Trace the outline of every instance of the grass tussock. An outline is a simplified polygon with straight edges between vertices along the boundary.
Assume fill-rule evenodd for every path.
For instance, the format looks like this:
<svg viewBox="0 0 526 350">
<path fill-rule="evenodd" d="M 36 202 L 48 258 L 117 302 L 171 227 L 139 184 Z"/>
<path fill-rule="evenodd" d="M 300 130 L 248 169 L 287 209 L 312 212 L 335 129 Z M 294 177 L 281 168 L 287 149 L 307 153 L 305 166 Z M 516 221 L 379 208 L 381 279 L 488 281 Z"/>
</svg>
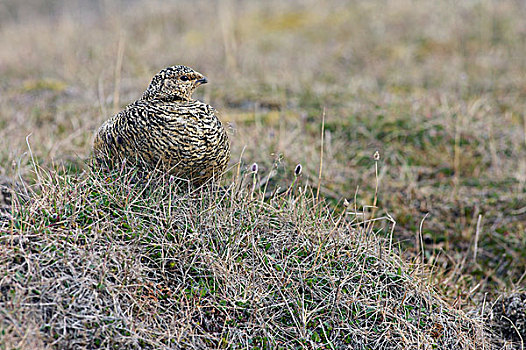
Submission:
<svg viewBox="0 0 526 350">
<path fill-rule="evenodd" d="M 355 215 L 351 203 L 337 215 L 299 178 L 285 191 L 266 200 L 259 186 L 253 186 L 256 174 L 250 169 L 229 186 L 190 189 L 164 176 L 152 176 L 147 180 L 138 180 L 136 171 L 123 168 L 110 174 L 87 170 L 79 175 L 62 174 L 56 170 L 40 170 L 41 191 L 10 220 L 3 222 L 0 248 L 5 259 L 0 265 L 0 329 L 4 349 L 13 346 L 28 348 L 37 344 L 61 348 L 284 348 L 427 349 L 478 349 L 489 343 L 481 323 L 444 303 L 425 279 L 421 265 L 404 262 L 392 247 L 389 239 L 377 234 L 391 225 L 387 218 Z"/>
</svg>

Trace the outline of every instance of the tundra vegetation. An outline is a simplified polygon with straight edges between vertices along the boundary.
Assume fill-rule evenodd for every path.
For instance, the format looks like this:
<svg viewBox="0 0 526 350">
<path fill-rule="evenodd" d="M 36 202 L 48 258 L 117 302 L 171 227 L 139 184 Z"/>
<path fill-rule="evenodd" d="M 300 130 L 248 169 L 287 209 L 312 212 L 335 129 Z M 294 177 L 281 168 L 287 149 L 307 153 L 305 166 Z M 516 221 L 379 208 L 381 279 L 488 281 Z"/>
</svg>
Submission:
<svg viewBox="0 0 526 350">
<path fill-rule="evenodd" d="M 0 218 L 0 349 L 127 348 L 187 348 L 522 349 L 526 338 L 525 294 L 526 246 L 526 6 L 520 1 L 421 2 L 405 1 L 191 1 L 0 1 L 0 175 L 15 181 L 12 205 Z M 109 171 L 91 166 L 90 155 L 94 131 L 111 115 L 139 97 L 156 71 L 173 64 L 189 65 L 207 76 L 209 84 L 199 88 L 193 96 L 214 106 L 230 126 L 232 160 L 220 185 L 194 189 L 160 173 L 142 174 L 127 165 Z"/>
</svg>

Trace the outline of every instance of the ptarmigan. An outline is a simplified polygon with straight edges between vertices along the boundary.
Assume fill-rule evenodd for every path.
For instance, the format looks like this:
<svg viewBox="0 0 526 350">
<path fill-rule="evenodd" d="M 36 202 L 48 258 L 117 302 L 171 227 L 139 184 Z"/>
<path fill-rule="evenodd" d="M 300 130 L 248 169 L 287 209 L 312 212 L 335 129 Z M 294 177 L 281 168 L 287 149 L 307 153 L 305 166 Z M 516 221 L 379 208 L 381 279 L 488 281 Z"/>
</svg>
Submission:
<svg viewBox="0 0 526 350">
<path fill-rule="evenodd" d="M 130 104 L 126 108 L 109 119 L 100 127 L 95 137 L 93 146 L 95 158 L 100 162 L 112 165 L 121 163 L 124 159 L 137 165 L 149 168 L 158 167 L 177 177 L 188 180 L 195 185 L 199 185 L 210 179 L 217 180 L 223 173 L 230 158 L 230 146 L 226 131 L 219 119 L 214 108 L 200 101 L 192 99 L 192 94 L 198 86 L 207 83 L 207 79 L 200 73 L 186 66 L 178 65 L 165 68 L 155 75 L 140 99 Z"/>
<path fill-rule="evenodd" d="M 11 178 L 6 177 L 0 175 L 0 228 L 8 222 L 12 218 L 14 214 L 11 209 L 19 210 L 21 204 L 27 202 L 30 198 L 28 193 L 21 183 L 16 181 Z"/>
<path fill-rule="evenodd" d="M 4 214 L 10 210 L 12 205 L 13 195 L 14 182 L 4 176 L 0 176 L 0 218 L 2 218 Z"/>
</svg>

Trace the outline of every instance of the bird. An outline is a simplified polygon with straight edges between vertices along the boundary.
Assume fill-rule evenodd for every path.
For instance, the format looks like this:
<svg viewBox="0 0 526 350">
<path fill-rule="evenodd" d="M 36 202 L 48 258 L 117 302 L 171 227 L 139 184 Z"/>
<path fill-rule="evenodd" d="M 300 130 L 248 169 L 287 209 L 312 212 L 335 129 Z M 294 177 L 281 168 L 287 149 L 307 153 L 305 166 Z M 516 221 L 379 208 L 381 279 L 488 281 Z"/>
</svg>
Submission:
<svg viewBox="0 0 526 350">
<path fill-rule="evenodd" d="M 16 181 L 9 177 L 0 175 L 0 227 L 7 222 L 13 217 L 14 213 L 19 210 L 22 204 L 27 203 L 30 199 L 29 194 L 24 186 L 23 182 Z M 15 209 L 15 212 L 12 210 Z"/>
<path fill-rule="evenodd" d="M 4 214 L 10 211 L 12 205 L 13 189 L 12 191 L 13 185 L 13 181 L 6 177 L 0 175 L 0 218 Z"/>
<path fill-rule="evenodd" d="M 209 81 L 204 75 L 184 65 L 175 65 L 163 69 L 153 77 L 148 87 L 141 97 L 104 122 L 97 131 L 93 143 L 93 154 L 98 163 L 114 166 L 125 161 L 149 169 L 159 168 L 177 178 L 189 181 L 191 184 L 199 186 L 209 181 L 218 181 L 225 170 L 230 158 L 230 142 L 225 128 L 217 116 L 217 112 L 212 106 L 192 98 L 193 90 Z"/>
</svg>

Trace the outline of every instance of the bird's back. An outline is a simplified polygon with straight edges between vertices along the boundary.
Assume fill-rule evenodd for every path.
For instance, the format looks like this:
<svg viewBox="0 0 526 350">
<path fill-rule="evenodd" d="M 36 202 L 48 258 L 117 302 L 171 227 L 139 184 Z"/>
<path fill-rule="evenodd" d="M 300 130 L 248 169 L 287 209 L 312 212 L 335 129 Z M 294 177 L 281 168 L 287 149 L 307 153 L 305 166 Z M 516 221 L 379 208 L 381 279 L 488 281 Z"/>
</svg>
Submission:
<svg viewBox="0 0 526 350">
<path fill-rule="evenodd" d="M 129 105 L 123 110 L 105 122 L 98 131 L 94 143 L 94 152 L 97 159 L 113 163 L 125 160 L 150 167 L 160 167 L 179 177 L 190 180 L 194 183 L 199 184 L 211 178 L 216 178 L 224 172 L 230 156 L 230 150 L 227 134 L 222 124 L 216 116 L 215 111 L 211 106 L 197 100 L 181 101 L 146 100 L 141 99 Z"/>
</svg>

